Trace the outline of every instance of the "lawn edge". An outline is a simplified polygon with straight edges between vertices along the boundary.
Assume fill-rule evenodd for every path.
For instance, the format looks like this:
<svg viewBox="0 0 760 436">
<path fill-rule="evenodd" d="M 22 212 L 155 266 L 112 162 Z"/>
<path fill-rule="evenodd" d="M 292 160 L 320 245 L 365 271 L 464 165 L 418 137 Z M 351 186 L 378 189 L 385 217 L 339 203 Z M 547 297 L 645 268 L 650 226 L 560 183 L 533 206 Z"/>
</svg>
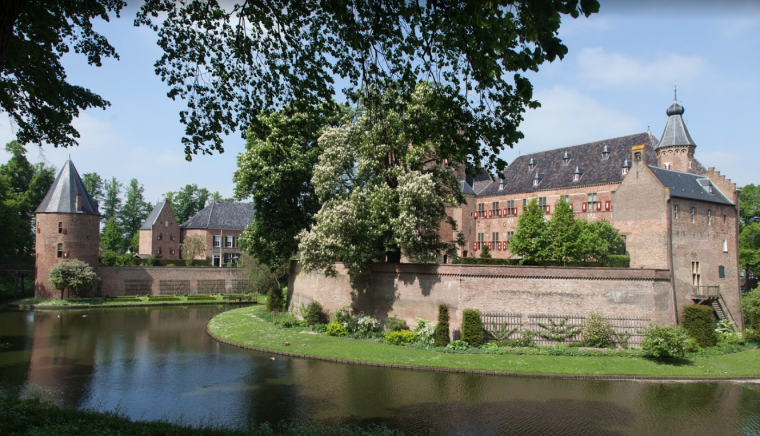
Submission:
<svg viewBox="0 0 760 436">
<path fill-rule="evenodd" d="M 248 345 L 223 339 L 209 330 L 209 325 L 220 313 L 208 320 L 205 331 L 212 339 L 227 345 L 254 351 L 270 353 L 277 355 L 336 363 L 418 371 L 444 372 L 481 375 L 492 375 L 514 377 L 552 379 L 614 381 L 643 381 L 676 382 L 743 382 L 752 381 L 760 383 L 760 376 L 716 377 L 692 376 L 655 376 L 618 374 L 596 375 L 586 375 L 555 373 L 539 373 L 504 371 L 478 370 L 459 368 L 413 365 L 402 365 L 335 358 L 305 353 L 296 353 L 267 348 Z"/>
</svg>

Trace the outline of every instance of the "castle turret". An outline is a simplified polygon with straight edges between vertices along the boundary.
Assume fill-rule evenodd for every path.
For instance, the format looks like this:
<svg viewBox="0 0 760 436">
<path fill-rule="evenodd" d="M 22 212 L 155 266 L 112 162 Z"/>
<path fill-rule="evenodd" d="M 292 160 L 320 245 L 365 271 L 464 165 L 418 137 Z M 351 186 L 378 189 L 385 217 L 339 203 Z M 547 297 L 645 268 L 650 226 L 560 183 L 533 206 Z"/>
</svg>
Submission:
<svg viewBox="0 0 760 436">
<path fill-rule="evenodd" d="M 658 167 L 684 172 L 695 173 L 694 155 L 696 146 L 690 135 L 682 118 L 685 108 L 675 101 L 667 108 L 666 113 L 669 117 L 660 141 L 656 149 L 657 163 Z"/>
<path fill-rule="evenodd" d="M 36 226 L 36 267 L 35 294 L 36 298 L 50 298 L 57 295 L 49 280 L 50 269 L 57 263 L 70 259 L 80 259 L 95 268 L 98 264 L 100 225 L 100 216 L 97 203 L 90 196 L 72 162 L 67 160 L 44 199 L 35 212 Z"/>
</svg>

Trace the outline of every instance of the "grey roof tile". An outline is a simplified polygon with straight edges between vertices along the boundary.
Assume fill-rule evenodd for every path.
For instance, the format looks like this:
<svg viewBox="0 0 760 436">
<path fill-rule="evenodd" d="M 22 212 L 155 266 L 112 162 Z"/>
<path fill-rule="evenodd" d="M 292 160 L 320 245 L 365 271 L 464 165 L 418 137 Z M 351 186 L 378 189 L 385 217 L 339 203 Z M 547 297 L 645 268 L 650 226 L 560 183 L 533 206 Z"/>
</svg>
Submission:
<svg viewBox="0 0 760 436">
<path fill-rule="evenodd" d="M 648 167 L 658 180 L 666 187 L 670 189 L 670 195 L 673 197 L 684 198 L 708 202 L 733 205 L 733 203 L 715 186 L 705 177 L 701 175 L 681 172 L 657 167 L 655 166 Z"/>
<path fill-rule="evenodd" d="M 682 145 L 696 146 L 690 135 L 682 118 L 685 109 L 675 101 L 666 111 L 669 117 L 657 148 L 661 148 L 666 147 Z"/>
<path fill-rule="evenodd" d="M 149 215 L 141 225 L 140 230 L 151 230 L 155 222 L 166 203 L 165 201 L 159 201 L 153 209 Z"/>
<path fill-rule="evenodd" d="M 237 229 L 242 230 L 253 221 L 254 215 L 254 207 L 252 203 L 229 202 L 220 202 L 218 203 L 213 203 L 200 211 L 181 225 L 181 228 L 188 229 Z"/>
<path fill-rule="evenodd" d="M 67 160 L 63 166 L 45 197 L 34 213 L 64 213 L 79 214 L 100 215 L 97 204 L 92 198 L 85 188 L 83 183 L 74 165 L 71 160 Z M 78 211 L 76 207 L 76 195 L 81 196 L 81 210 Z"/>
</svg>

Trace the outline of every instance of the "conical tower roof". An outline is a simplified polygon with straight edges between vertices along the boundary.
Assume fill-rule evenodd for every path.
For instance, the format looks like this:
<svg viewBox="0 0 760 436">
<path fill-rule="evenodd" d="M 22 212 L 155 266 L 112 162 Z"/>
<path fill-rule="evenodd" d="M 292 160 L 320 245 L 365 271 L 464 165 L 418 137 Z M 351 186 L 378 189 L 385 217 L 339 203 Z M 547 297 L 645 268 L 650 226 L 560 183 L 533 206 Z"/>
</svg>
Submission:
<svg viewBox="0 0 760 436">
<path fill-rule="evenodd" d="M 669 117 L 657 149 L 674 146 L 696 146 L 689 133 L 682 118 L 682 115 L 686 109 L 675 101 L 667 108 L 666 113 Z"/>
<path fill-rule="evenodd" d="M 74 165 L 71 160 L 67 160 L 42 202 L 34 213 L 64 213 L 79 214 L 100 215 L 97 204 L 91 197 L 87 191 Z M 80 206 L 78 211 L 77 204 L 77 196 L 80 196 Z"/>
</svg>

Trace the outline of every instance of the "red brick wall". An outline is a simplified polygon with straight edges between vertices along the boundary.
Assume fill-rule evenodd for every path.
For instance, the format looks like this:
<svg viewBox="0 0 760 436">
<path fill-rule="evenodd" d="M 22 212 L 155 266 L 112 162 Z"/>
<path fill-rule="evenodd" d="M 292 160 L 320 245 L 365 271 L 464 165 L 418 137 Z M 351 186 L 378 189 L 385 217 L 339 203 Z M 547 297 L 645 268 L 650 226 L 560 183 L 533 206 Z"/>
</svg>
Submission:
<svg viewBox="0 0 760 436">
<path fill-rule="evenodd" d="M 192 235 L 199 235 L 204 238 L 206 245 L 206 249 L 205 253 L 196 257 L 196 259 L 213 259 L 213 255 L 220 255 L 220 248 L 213 246 L 213 235 L 219 235 L 223 236 L 221 249 L 222 257 L 225 253 L 242 254 L 242 250 L 239 248 L 238 239 L 242 234 L 244 230 L 234 230 L 226 229 L 222 230 L 218 229 L 182 229 L 181 238 L 184 242 L 185 238 Z M 234 245 L 232 248 L 227 248 L 225 244 L 227 236 L 231 236 L 235 238 Z"/>
<path fill-rule="evenodd" d="M 96 270 L 100 278 L 100 296 L 117 296 L 131 294 L 130 292 L 125 292 L 125 282 L 130 281 L 150 281 L 151 286 L 150 294 L 158 296 L 161 280 L 187 281 L 189 285 L 188 289 L 179 293 L 195 294 L 200 293 L 198 288 L 200 280 L 224 280 L 226 292 L 231 292 L 232 280 L 247 280 L 246 270 L 242 268 L 178 267 L 100 267 Z M 147 292 L 139 292 L 143 295 Z"/>
<path fill-rule="evenodd" d="M 162 209 L 152 227 L 151 246 L 151 251 L 145 254 L 151 254 L 166 259 L 180 259 L 179 247 L 180 243 L 180 229 L 173 214 L 170 206 L 165 205 Z"/>
<path fill-rule="evenodd" d="M 306 273 L 295 260 L 291 264 L 289 286 L 290 308 L 296 313 L 311 301 L 319 301 L 331 314 L 344 305 L 352 305 L 359 311 L 384 319 L 392 315 L 405 319 L 410 325 L 414 325 L 414 318 L 419 317 L 436 322 L 439 304 L 444 303 L 450 305 L 450 320 L 452 332 L 460 328 L 462 311 L 468 307 L 490 312 L 522 313 L 526 320 L 528 315 L 549 313 L 586 316 L 592 312 L 598 312 L 606 316 L 645 318 L 660 324 L 671 324 L 675 322 L 672 303 L 669 271 L 652 269 L 575 268 L 451 265 L 374 264 L 369 267 L 369 272 L 351 280 L 340 265 L 336 277 L 326 277 L 320 272 Z"/>
<path fill-rule="evenodd" d="M 57 258 L 57 244 L 62 243 L 63 252 L 68 253 L 68 259 L 79 259 L 94 267 L 98 266 L 100 217 L 96 215 L 40 213 L 36 215 L 36 266 L 35 297 L 40 298 L 60 297 L 60 293 L 53 288 L 49 280 L 49 272 L 52 267 L 66 258 Z M 59 222 L 65 232 L 59 233 Z"/>
</svg>

